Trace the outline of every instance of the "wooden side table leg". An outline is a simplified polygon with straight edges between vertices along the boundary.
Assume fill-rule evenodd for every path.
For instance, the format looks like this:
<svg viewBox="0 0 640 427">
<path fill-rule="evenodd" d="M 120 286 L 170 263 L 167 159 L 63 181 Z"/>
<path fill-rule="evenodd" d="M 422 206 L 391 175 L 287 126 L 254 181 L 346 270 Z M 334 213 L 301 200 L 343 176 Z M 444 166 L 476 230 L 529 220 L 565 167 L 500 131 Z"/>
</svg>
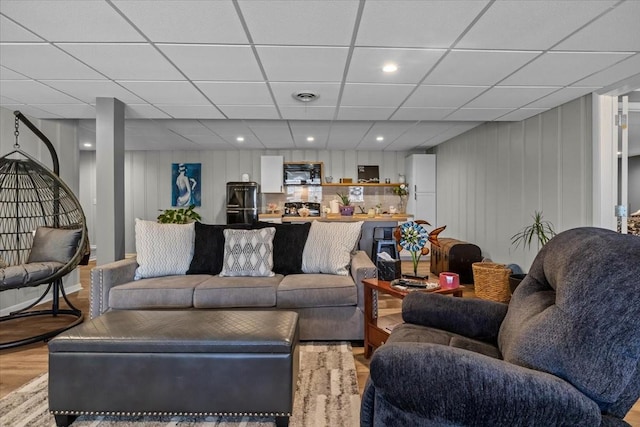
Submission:
<svg viewBox="0 0 640 427">
<path fill-rule="evenodd" d="M 373 349 L 370 340 L 370 326 L 374 320 L 373 313 L 373 290 L 365 286 L 364 293 L 364 306 L 365 310 L 364 317 L 364 355 L 367 359 L 371 356 Z"/>
</svg>

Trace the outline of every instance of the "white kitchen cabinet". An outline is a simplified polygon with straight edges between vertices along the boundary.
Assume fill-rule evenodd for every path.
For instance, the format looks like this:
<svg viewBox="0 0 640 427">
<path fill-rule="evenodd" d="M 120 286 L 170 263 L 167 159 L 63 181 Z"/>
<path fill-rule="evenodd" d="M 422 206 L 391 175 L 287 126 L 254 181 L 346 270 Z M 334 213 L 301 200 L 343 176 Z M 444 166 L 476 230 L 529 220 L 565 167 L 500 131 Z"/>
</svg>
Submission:
<svg viewBox="0 0 640 427">
<path fill-rule="evenodd" d="M 261 193 L 283 193 L 283 171 L 284 157 L 277 155 L 271 155 L 267 156 L 261 156 L 261 168 L 260 172 L 261 180 L 260 184 L 261 186 Z"/>
<path fill-rule="evenodd" d="M 406 157 L 405 162 L 405 168 L 406 178 L 409 188 L 409 194 L 407 206 L 407 214 L 413 215 L 414 219 L 420 219 L 425 220 L 430 223 L 433 227 L 437 227 L 436 208 L 436 156 L 432 154 L 414 154 Z"/>
</svg>

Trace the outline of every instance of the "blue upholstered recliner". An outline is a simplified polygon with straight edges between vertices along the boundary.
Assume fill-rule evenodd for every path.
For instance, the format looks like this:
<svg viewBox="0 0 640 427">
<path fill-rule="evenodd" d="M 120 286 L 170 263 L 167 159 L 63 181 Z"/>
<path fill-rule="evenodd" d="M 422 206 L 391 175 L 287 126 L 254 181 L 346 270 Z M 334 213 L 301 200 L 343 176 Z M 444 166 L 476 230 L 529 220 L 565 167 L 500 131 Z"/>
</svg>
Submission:
<svg viewBox="0 0 640 427">
<path fill-rule="evenodd" d="M 640 397 L 640 237 L 594 228 L 577 228 L 559 234 L 543 247 L 508 305 L 479 299 L 465 299 L 415 292 L 404 298 L 402 311 L 405 323 L 395 328 L 387 342 L 374 353 L 370 366 L 370 376 L 364 392 L 361 413 L 361 426 L 626 426 L 623 417 Z"/>
</svg>

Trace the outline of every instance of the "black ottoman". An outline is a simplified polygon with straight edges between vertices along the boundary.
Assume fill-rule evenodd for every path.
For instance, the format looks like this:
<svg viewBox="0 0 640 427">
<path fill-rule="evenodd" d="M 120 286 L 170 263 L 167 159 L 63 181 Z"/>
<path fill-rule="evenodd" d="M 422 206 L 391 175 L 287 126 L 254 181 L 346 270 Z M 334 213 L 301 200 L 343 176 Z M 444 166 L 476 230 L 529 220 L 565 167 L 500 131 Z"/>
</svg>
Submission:
<svg viewBox="0 0 640 427">
<path fill-rule="evenodd" d="M 258 416 L 275 417 L 277 426 L 287 426 L 292 411 L 299 366 L 297 313 L 285 311 L 112 311 L 67 331 L 49 341 L 49 407 L 59 426 L 69 426 L 78 415 L 126 415 Z"/>
</svg>

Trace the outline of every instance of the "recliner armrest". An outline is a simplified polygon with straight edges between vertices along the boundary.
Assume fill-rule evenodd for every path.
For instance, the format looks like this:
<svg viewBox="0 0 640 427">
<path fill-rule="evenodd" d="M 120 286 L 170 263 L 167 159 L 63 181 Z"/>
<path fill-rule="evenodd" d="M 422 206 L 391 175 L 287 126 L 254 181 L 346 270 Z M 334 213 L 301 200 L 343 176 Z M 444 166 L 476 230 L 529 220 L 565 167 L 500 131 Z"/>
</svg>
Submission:
<svg viewBox="0 0 640 427">
<path fill-rule="evenodd" d="M 402 317 L 405 322 L 419 325 L 432 327 L 476 339 L 494 343 L 496 342 L 500 326 L 507 313 L 508 304 L 470 298 L 458 298 L 436 294 L 420 292 L 412 292 L 404 298 L 402 306 Z"/>
<path fill-rule="evenodd" d="M 134 280 L 135 271 L 138 266 L 136 258 L 127 258 L 125 259 L 94 267 L 91 271 L 90 306 L 90 318 L 94 318 L 104 313 L 109 310 L 108 300 L 110 289 L 118 285 L 130 282 Z"/>
<path fill-rule="evenodd" d="M 568 425 L 595 426 L 600 425 L 601 414 L 598 405 L 570 384 L 550 374 L 529 369 L 476 353 L 456 348 L 426 343 L 388 343 L 376 350 L 370 364 L 371 385 L 375 391 L 365 391 L 365 396 L 370 400 L 374 394 L 375 403 L 366 402 L 369 412 L 381 410 L 380 406 L 387 404 L 415 419 L 415 425 L 476 425 L 509 426 Z M 370 414 L 363 419 L 371 419 Z"/>
</svg>

